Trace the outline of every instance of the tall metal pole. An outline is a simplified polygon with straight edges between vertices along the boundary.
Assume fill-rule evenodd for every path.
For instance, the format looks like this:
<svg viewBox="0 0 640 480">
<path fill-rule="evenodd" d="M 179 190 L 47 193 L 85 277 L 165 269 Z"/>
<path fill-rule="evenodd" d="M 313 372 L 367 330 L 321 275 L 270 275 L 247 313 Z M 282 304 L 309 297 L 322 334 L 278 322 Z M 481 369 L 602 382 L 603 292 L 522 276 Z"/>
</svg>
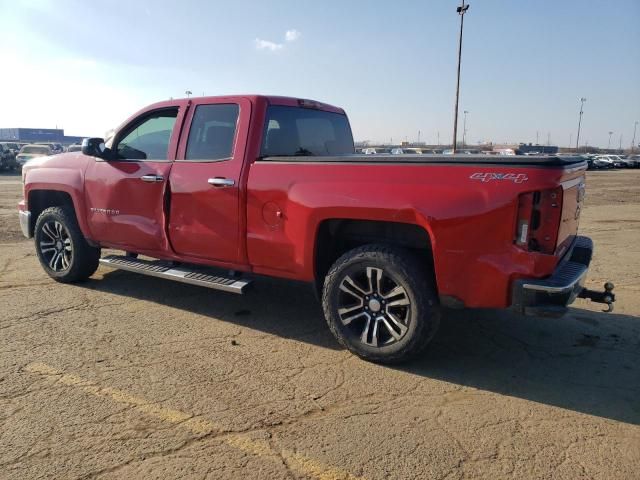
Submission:
<svg viewBox="0 0 640 480">
<path fill-rule="evenodd" d="M 635 148 L 636 134 L 636 130 L 639 122 L 637 121 L 635 121 L 634 126 L 634 130 L 632 142 L 631 147 L 631 153 L 633 153 Z"/>
<path fill-rule="evenodd" d="M 463 121 L 463 137 L 462 144 L 463 148 L 465 148 L 466 142 L 466 136 L 467 130 L 466 126 L 467 114 L 470 112 L 466 110 L 464 110 L 463 113 L 464 114 Z"/>
<path fill-rule="evenodd" d="M 581 105 L 579 115 L 579 119 L 577 136 L 576 141 L 576 151 L 580 150 L 579 149 L 579 141 L 581 125 L 581 121 L 583 113 L 583 105 L 586 100 L 587 100 L 584 96 L 580 98 Z"/>
<path fill-rule="evenodd" d="M 453 137 L 453 153 L 456 154 L 457 133 L 458 115 L 459 93 L 460 80 L 461 62 L 462 43 L 463 31 L 463 25 L 464 15 L 470 6 L 467 3 L 465 6 L 465 0 L 462 0 L 462 5 L 457 7 L 457 12 L 460 16 L 461 21 L 460 23 L 459 44 L 458 53 L 457 80 L 455 104 L 454 124 Z"/>
<path fill-rule="evenodd" d="M 621 132 L 619 140 L 619 148 L 621 154 L 622 152 L 622 141 L 623 135 Z"/>
<path fill-rule="evenodd" d="M 609 136 L 608 145 L 607 149 L 609 150 L 611 146 L 611 137 L 613 133 L 614 132 L 610 131 L 608 132 Z"/>
</svg>

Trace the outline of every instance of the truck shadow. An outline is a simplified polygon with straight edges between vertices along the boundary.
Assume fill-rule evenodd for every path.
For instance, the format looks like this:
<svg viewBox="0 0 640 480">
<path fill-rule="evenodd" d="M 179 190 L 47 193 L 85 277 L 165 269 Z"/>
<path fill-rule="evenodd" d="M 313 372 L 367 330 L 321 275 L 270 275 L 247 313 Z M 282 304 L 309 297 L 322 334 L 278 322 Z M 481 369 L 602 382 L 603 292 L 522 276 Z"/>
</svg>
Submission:
<svg viewBox="0 0 640 480">
<path fill-rule="evenodd" d="M 560 319 L 522 317 L 505 311 L 451 311 L 446 314 L 436 338 L 425 354 L 408 364 L 391 368 L 429 379 L 435 379 L 633 424 L 640 423 L 640 318 L 628 315 L 599 313 L 575 308 L 568 315 Z M 120 271 L 110 271 L 101 280 L 91 280 L 83 285 L 88 288 L 165 305 L 207 317 L 214 321 L 222 321 L 329 349 L 342 350 L 327 328 L 320 305 L 309 285 L 273 279 L 258 279 L 254 289 L 245 295 L 234 295 Z"/>
<path fill-rule="evenodd" d="M 118 270 L 105 273 L 102 279 L 89 281 L 78 285 L 88 288 L 160 304 L 207 317 L 214 321 L 223 321 L 272 334 L 279 337 L 293 339 L 334 350 L 342 350 L 329 331 L 319 302 L 308 284 L 275 279 L 257 279 L 251 289 L 244 295 L 237 295 Z"/>
<path fill-rule="evenodd" d="M 559 319 L 523 317 L 506 311 L 465 311 L 449 312 L 429 351 L 421 358 L 399 369 L 418 375 L 597 416 L 634 424 L 640 423 L 640 319 L 634 316 L 611 313 L 607 314 L 572 307 L 569 314 Z"/>
</svg>

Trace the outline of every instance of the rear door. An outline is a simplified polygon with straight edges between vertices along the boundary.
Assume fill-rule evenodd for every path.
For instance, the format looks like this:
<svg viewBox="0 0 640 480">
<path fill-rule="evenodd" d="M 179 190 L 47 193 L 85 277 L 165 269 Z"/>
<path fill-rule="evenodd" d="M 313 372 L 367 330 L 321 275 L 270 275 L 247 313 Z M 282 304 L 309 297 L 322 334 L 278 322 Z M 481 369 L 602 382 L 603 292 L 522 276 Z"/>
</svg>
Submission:
<svg viewBox="0 0 640 480">
<path fill-rule="evenodd" d="M 85 190 L 89 228 L 93 238 L 103 244 L 137 252 L 149 252 L 164 251 L 168 249 L 165 228 L 164 198 L 169 175 L 176 150 L 184 104 L 143 112 L 117 133 L 112 145 L 113 159 L 108 161 L 97 159 L 87 167 L 85 178 Z"/>
<path fill-rule="evenodd" d="M 181 138 L 178 155 L 170 175 L 171 202 L 168 228 L 170 241 L 175 252 L 181 255 L 209 260 L 218 263 L 232 265 L 244 262 L 240 255 L 242 238 L 240 230 L 240 204 L 242 187 L 241 180 L 248 130 L 251 114 L 251 102 L 247 99 L 230 97 L 214 99 L 194 99 L 185 123 L 185 131 Z"/>
</svg>

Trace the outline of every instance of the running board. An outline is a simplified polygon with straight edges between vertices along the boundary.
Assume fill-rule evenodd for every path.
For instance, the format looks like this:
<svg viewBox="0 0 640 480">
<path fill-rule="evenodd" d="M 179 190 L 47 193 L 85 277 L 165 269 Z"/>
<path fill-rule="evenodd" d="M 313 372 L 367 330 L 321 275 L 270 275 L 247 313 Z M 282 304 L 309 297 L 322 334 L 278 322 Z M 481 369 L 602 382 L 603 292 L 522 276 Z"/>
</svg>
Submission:
<svg viewBox="0 0 640 480">
<path fill-rule="evenodd" d="M 114 268 L 184 283 L 194 285 L 240 294 L 244 293 L 245 289 L 250 285 L 251 281 L 246 279 L 220 276 L 217 271 L 203 267 L 185 265 L 181 266 L 174 266 L 169 262 L 158 260 L 144 260 L 125 256 L 109 255 L 100 259 L 100 264 Z"/>
</svg>

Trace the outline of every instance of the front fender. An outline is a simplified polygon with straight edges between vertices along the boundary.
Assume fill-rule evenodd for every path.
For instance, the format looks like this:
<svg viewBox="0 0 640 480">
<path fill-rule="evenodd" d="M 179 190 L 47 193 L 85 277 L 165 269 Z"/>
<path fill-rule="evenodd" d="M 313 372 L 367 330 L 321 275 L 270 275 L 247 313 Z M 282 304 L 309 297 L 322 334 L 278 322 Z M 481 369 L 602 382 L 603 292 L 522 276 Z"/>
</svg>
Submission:
<svg viewBox="0 0 640 480">
<path fill-rule="evenodd" d="M 27 209 L 31 209 L 28 203 L 29 199 L 31 193 L 37 191 L 49 191 L 62 192 L 68 194 L 71 199 L 79 226 L 85 238 L 90 239 L 90 233 L 87 222 L 87 218 L 84 200 L 84 176 L 81 170 L 62 168 L 34 168 L 28 170 L 25 175 L 25 200 Z M 38 219 L 32 218 L 33 223 Z"/>
</svg>

